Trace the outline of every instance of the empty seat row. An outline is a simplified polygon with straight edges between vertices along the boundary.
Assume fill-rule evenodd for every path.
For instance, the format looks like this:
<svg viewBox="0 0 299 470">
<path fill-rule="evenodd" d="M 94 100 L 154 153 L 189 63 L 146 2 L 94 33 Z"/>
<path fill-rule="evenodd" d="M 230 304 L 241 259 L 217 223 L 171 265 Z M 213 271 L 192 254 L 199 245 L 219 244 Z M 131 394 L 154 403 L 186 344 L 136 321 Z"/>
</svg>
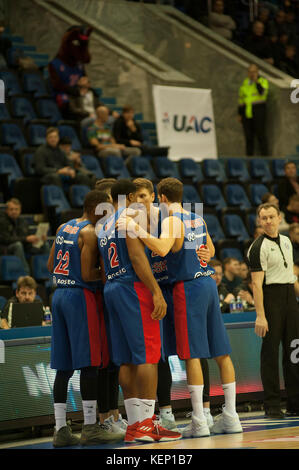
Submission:
<svg viewBox="0 0 299 470">
<path fill-rule="evenodd" d="M 31 94 L 34 98 L 43 97 L 48 96 L 46 97 L 51 97 L 51 90 L 49 90 L 48 86 L 41 73 L 31 71 L 23 72 L 22 76 L 19 79 L 19 76 L 11 70 L 0 70 L 0 79 L 4 80 L 5 86 L 5 91 L 7 96 L 10 97 L 18 95 L 25 93 Z"/>
</svg>

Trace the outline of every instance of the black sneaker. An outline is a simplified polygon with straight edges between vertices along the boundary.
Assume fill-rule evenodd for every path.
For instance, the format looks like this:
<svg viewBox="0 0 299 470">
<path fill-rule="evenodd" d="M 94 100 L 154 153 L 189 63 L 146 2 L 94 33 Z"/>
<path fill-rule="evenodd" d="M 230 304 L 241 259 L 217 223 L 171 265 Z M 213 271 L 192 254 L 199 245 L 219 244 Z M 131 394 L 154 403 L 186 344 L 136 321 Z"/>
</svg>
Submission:
<svg viewBox="0 0 299 470">
<path fill-rule="evenodd" d="M 265 418 L 274 419 L 284 419 L 285 416 L 283 412 L 280 408 L 270 408 L 265 410 Z"/>
<path fill-rule="evenodd" d="M 287 409 L 285 415 L 286 416 L 290 417 L 295 416 L 293 417 L 298 416 L 299 416 L 299 410 L 293 409 Z"/>
</svg>

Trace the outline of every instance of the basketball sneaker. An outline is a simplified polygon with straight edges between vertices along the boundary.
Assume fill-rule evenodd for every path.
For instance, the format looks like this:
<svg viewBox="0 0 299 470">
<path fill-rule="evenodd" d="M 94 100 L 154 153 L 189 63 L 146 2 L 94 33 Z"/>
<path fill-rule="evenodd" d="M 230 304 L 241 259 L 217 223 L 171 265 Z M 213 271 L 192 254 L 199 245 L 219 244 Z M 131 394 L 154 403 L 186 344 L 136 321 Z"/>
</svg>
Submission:
<svg viewBox="0 0 299 470">
<path fill-rule="evenodd" d="M 210 432 L 208 424 L 206 418 L 202 419 L 199 418 L 192 413 L 192 420 L 190 424 L 186 426 L 182 429 L 182 435 L 184 438 L 199 437 L 205 437 L 210 436 Z"/>
<path fill-rule="evenodd" d="M 126 432 L 126 429 L 121 428 L 120 425 L 122 424 L 120 420 L 116 421 L 114 421 L 114 418 L 112 414 L 111 416 L 104 421 L 104 424 L 108 426 L 111 433 L 117 433 L 115 434 L 122 433 L 124 437 L 125 434 Z"/>
<path fill-rule="evenodd" d="M 124 433 L 116 433 L 112 432 L 108 425 L 106 423 L 100 424 L 96 423 L 91 425 L 83 425 L 81 434 L 80 443 L 82 446 L 91 445 L 95 445 L 103 443 L 109 443 L 120 441 L 124 438 Z"/>
<path fill-rule="evenodd" d="M 182 437 L 181 433 L 177 432 L 171 431 L 162 427 L 154 414 L 152 418 L 148 418 L 140 422 L 136 430 L 135 439 L 136 441 L 153 442 L 161 442 L 177 440 L 181 439 Z"/>
<path fill-rule="evenodd" d="M 56 432 L 56 428 L 54 429 L 53 444 L 54 447 L 61 447 L 74 446 L 79 445 L 80 441 L 79 437 L 73 435 L 70 426 L 66 425 L 68 426 L 64 426 L 57 431 Z"/>
<path fill-rule="evenodd" d="M 160 414 L 160 424 L 163 428 L 176 432 L 178 432 L 177 424 L 176 424 L 174 415 L 171 413 L 170 413 L 166 415 L 168 416 L 163 416 L 163 418 Z"/>
<path fill-rule="evenodd" d="M 232 416 L 226 412 L 225 407 L 223 407 L 222 412 L 223 413 L 215 418 L 215 422 L 211 430 L 212 433 L 216 434 L 229 433 L 227 434 L 234 433 L 239 433 L 243 432 L 243 430 L 237 413 L 235 416 Z"/>
<path fill-rule="evenodd" d="M 113 416 L 111 415 L 109 418 L 112 425 L 112 430 L 114 430 L 114 433 L 118 428 L 118 430 L 126 432 L 126 431 L 128 424 L 127 420 L 123 419 L 121 414 L 120 413 L 117 421 L 115 421 Z"/>
<path fill-rule="evenodd" d="M 204 414 L 206 418 L 209 429 L 211 430 L 211 429 L 214 424 L 213 416 L 211 415 L 210 411 L 205 412 L 205 407 L 204 409 Z"/>
</svg>

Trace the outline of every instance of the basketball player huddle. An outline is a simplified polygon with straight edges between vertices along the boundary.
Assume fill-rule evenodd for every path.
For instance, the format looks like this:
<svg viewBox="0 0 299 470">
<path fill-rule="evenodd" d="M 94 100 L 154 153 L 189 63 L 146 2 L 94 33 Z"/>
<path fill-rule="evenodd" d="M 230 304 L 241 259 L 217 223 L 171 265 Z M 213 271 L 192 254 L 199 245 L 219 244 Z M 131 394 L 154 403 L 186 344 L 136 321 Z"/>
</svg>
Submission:
<svg viewBox="0 0 299 470">
<path fill-rule="evenodd" d="M 118 180 L 105 186 L 102 179 L 86 197 L 82 218 L 70 221 L 58 228 L 48 264 L 57 285 L 52 302 L 53 327 L 52 332 L 51 367 L 57 370 L 54 386 L 54 409 L 58 403 L 53 446 L 101 443 L 96 420 L 96 389 L 98 368 L 107 366 L 109 359 L 119 367 L 119 382 L 124 398 L 124 404 L 128 421 L 124 438 L 124 442 L 159 442 L 177 440 L 183 437 L 202 437 L 220 433 L 240 433 L 242 429 L 236 409 L 236 388 L 234 367 L 230 358 L 231 349 L 220 309 L 216 283 L 210 276 L 215 272 L 208 264 L 215 252 L 205 221 L 198 213 L 185 210 L 182 204 L 183 184 L 175 178 L 165 178 L 158 183 L 157 190 L 160 206 L 154 205 L 155 193 L 151 181 L 141 178 L 134 180 Z M 158 363 L 167 360 L 173 354 L 185 361 L 188 386 L 192 407 L 192 421 L 179 432 L 176 426 L 164 426 L 155 414 L 158 379 Z M 214 358 L 219 367 L 225 402 L 221 415 L 213 421 L 204 413 L 203 402 L 204 382 L 200 358 Z M 68 379 L 75 369 L 81 369 L 80 381 L 84 420 L 80 442 L 63 421 L 57 422 L 66 399 Z M 64 393 L 55 395 L 55 386 Z M 100 282 L 102 287 L 99 295 Z"/>
</svg>

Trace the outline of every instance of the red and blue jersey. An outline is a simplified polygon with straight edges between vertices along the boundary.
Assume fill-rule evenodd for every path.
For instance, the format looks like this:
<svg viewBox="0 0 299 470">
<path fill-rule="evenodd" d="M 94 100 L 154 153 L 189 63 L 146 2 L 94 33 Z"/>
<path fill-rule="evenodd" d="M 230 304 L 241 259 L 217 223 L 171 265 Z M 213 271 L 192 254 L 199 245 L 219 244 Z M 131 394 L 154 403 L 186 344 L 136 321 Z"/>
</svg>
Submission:
<svg viewBox="0 0 299 470">
<path fill-rule="evenodd" d="M 167 285 L 169 284 L 169 280 L 167 262 L 167 257 L 162 257 L 153 251 L 146 247 L 145 252 L 149 261 L 153 274 L 156 280 L 160 286 Z M 159 209 L 159 215 L 157 228 L 156 232 L 156 236 L 160 238 L 161 232 L 161 212 Z"/>
<path fill-rule="evenodd" d="M 122 207 L 105 222 L 98 235 L 98 247 L 104 262 L 106 278 L 108 282 L 116 281 L 127 282 L 133 282 L 140 281 L 133 268 L 128 252 L 125 232 L 118 231 L 115 229 L 115 225 L 118 219 L 125 208 Z"/>
<path fill-rule="evenodd" d="M 57 74 L 60 80 L 67 86 L 74 87 L 77 83 L 80 78 L 85 75 L 84 67 L 83 64 L 77 64 L 73 67 L 63 62 L 60 58 L 56 57 L 49 63 L 54 67 Z M 67 93 L 53 90 L 57 101 L 58 106 L 60 106 L 64 103 L 68 102 L 69 100 Z"/>
<path fill-rule="evenodd" d="M 184 223 L 185 230 L 183 247 L 178 252 L 174 253 L 170 251 L 167 256 L 167 264 L 168 268 L 169 282 L 186 281 L 205 276 L 209 276 L 214 273 L 214 269 L 209 266 L 206 262 L 199 260 L 196 252 L 196 248 L 200 248 L 206 246 L 207 239 L 206 226 L 202 217 L 195 213 L 189 212 L 179 212 L 172 215 L 178 218 Z"/>
<path fill-rule="evenodd" d="M 78 242 L 80 231 L 85 227 L 90 224 L 89 220 L 77 223 L 77 219 L 73 219 L 64 224 L 57 233 L 55 241 L 54 267 L 53 272 L 53 283 L 58 287 L 77 287 L 84 288 L 95 291 L 97 287 L 98 282 L 86 282 L 82 279 L 81 272 L 81 251 Z"/>
</svg>

